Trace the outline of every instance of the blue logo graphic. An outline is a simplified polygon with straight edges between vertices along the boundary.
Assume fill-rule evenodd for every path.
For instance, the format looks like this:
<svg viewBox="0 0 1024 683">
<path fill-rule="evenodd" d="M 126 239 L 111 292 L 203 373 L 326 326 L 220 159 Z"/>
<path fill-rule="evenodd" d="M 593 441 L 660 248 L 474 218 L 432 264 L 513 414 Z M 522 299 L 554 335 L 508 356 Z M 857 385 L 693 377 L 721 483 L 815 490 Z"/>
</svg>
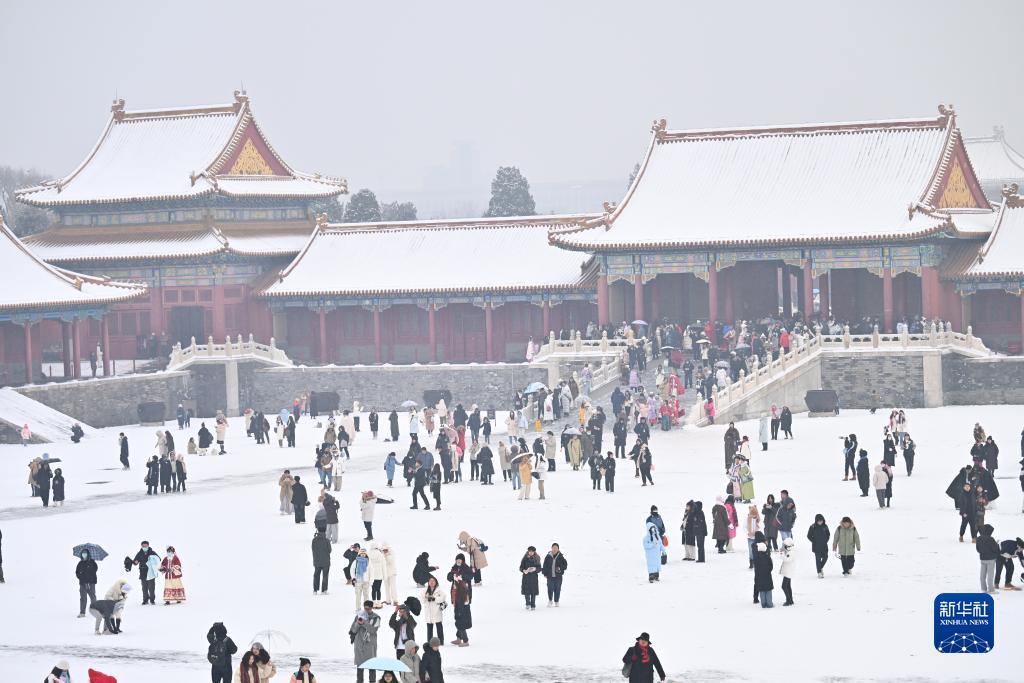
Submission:
<svg viewBox="0 0 1024 683">
<path fill-rule="evenodd" d="M 939 653 L 988 653 L 994 648 L 994 602 L 991 595 L 984 593 L 945 593 L 937 596 L 934 602 L 934 645 Z"/>
</svg>

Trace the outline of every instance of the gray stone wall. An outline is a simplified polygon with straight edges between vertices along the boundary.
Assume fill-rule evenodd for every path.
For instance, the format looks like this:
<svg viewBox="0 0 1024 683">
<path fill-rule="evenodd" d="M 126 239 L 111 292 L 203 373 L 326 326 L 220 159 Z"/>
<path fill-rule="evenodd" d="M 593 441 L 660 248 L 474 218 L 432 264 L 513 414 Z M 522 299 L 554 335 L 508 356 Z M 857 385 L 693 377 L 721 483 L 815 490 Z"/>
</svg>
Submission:
<svg viewBox="0 0 1024 683">
<path fill-rule="evenodd" d="M 841 408 L 864 408 L 894 406 L 917 408 L 925 406 L 923 357 L 920 353 L 908 352 L 904 353 L 838 352 L 824 353 L 821 359 L 821 388 L 837 390 Z M 801 409 L 806 411 L 806 406 L 802 404 Z"/>
<path fill-rule="evenodd" d="M 1024 404 L 1024 356 L 982 358 L 970 358 L 954 354 L 946 354 L 942 361 L 943 389 L 946 405 L 994 404 Z"/>
<path fill-rule="evenodd" d="M 150 374 L 131 375 L 48 384 L 17 387 L 19 393 L 94 427 L 105 427 L 138 423 L 137 409 L 138 403 L 154 401 L 164 402 L 167 410 L 165 417 L 171 419 L 179 402 L 185 402 L 189 399 L 190 379 L 189 372 L 163 372 Z"/>
<path fill-rule="evenodd" d="M 217 410 L 226 410 L 225 377 L 225 366 L 221 364 L 195 364 L 189 370 L 192 377 L 192 392 L 195 403 L 195 413 L 197 417 L 204 418 L 214 417 Z"/>
<path fill-rule="evenodd" d="M 379 410 L 390 410 L 406 400 L 413 400 L 422 405 L 424 391 L 448 389 L 455 401 L 467 406 L 474 403 L 485 409 L 503 409 L 509 405 L 514 391 L 534 381 L 547 382 L 546 367 L 531 367 L 524 364 L 482 364 L 478 365 L 371 366 L 256 369 L 250 373 L 240 372 L 240 407 L 253 406 L 268 412 L 291 406 L 294 398 L 307 391 L 338 392 L 341 406 L 350 406 L 356 399 L 368 408 L 375 407 Z"/>
</svg>

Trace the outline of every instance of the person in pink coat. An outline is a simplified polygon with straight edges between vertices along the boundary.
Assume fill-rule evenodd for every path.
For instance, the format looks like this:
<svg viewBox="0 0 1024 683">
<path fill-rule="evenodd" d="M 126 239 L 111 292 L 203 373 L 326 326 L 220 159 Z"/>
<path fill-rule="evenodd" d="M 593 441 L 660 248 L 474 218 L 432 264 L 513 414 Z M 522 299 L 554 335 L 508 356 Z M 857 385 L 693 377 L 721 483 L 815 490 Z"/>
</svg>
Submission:
<svg viewBox="0 0 1024 683">
<path fill-rule="evenodd" d="M 737 536 L 738 518 L 735 506 L 735 498 L 730 494 L 726 499 L 725 505 L 728 521 L 729 520 L 727 550 L 733 552 L 733 539 Z"/>
</svg>

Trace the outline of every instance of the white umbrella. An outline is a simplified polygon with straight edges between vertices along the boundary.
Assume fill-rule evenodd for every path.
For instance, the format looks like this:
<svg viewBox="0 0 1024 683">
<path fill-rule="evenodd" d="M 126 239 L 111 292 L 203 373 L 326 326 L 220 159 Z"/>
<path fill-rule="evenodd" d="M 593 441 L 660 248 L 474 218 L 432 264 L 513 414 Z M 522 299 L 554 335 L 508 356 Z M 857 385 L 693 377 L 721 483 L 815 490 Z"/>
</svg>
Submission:
<svg viewBox="0 0 1024 683">
<path fill-rule="evenodd" d="M 250 648 L 253 643 L 260 642 L 267 650 L 278 650 L 283 646 L 291 646 L 291 639 L 283 632 L 271 629 L 267 629 L 256 633 L 250 641 Z"/>
<path fill-rule="evenodd" d="M 411 400 L 407 400 L 400 404 L 400 407 L 407 408 L 405 409 L 414 408 L 418 406 L 417 402 Z"/>
</svg>

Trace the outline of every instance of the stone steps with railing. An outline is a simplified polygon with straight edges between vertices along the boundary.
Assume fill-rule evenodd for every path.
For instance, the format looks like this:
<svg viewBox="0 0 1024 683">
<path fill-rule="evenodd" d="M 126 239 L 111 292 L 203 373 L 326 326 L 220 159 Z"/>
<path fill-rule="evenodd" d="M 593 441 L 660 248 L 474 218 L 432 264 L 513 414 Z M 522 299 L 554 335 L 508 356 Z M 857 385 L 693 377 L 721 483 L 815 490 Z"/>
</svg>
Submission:
<svg viewBox="0 0 1024 683">
<path fill-rule="evenodd" d="M 729 383 L 712 393 L 716 420 L 731 419 L 740 412 L 738 408 L 762 393 L 775 389 L 806 369 L 807 364 L 828 352 L 871 352 L 954 351 L 962 355 L 978 358 L 994 356 L 994 352 L 986 347 L 980 338 L 974 336 L 969 326 L 966 333 L 955 333 L 949 323 L 937 325 L 933 323 L 926 333 L 880 333 L 876 325 L 871 335 L 852 335 L 847 325 L 842 335 L 823 335 L 819 333 L 780 356 L 769 363 L 760 366 L 756 357 L 752 360 L 751 373 L 741 370 L 738 381 Z M 699 403 L 697 409 L 691 413 L 690 423 L 702 426 L 710 424 L 703 403 Z"/>
</svg>

